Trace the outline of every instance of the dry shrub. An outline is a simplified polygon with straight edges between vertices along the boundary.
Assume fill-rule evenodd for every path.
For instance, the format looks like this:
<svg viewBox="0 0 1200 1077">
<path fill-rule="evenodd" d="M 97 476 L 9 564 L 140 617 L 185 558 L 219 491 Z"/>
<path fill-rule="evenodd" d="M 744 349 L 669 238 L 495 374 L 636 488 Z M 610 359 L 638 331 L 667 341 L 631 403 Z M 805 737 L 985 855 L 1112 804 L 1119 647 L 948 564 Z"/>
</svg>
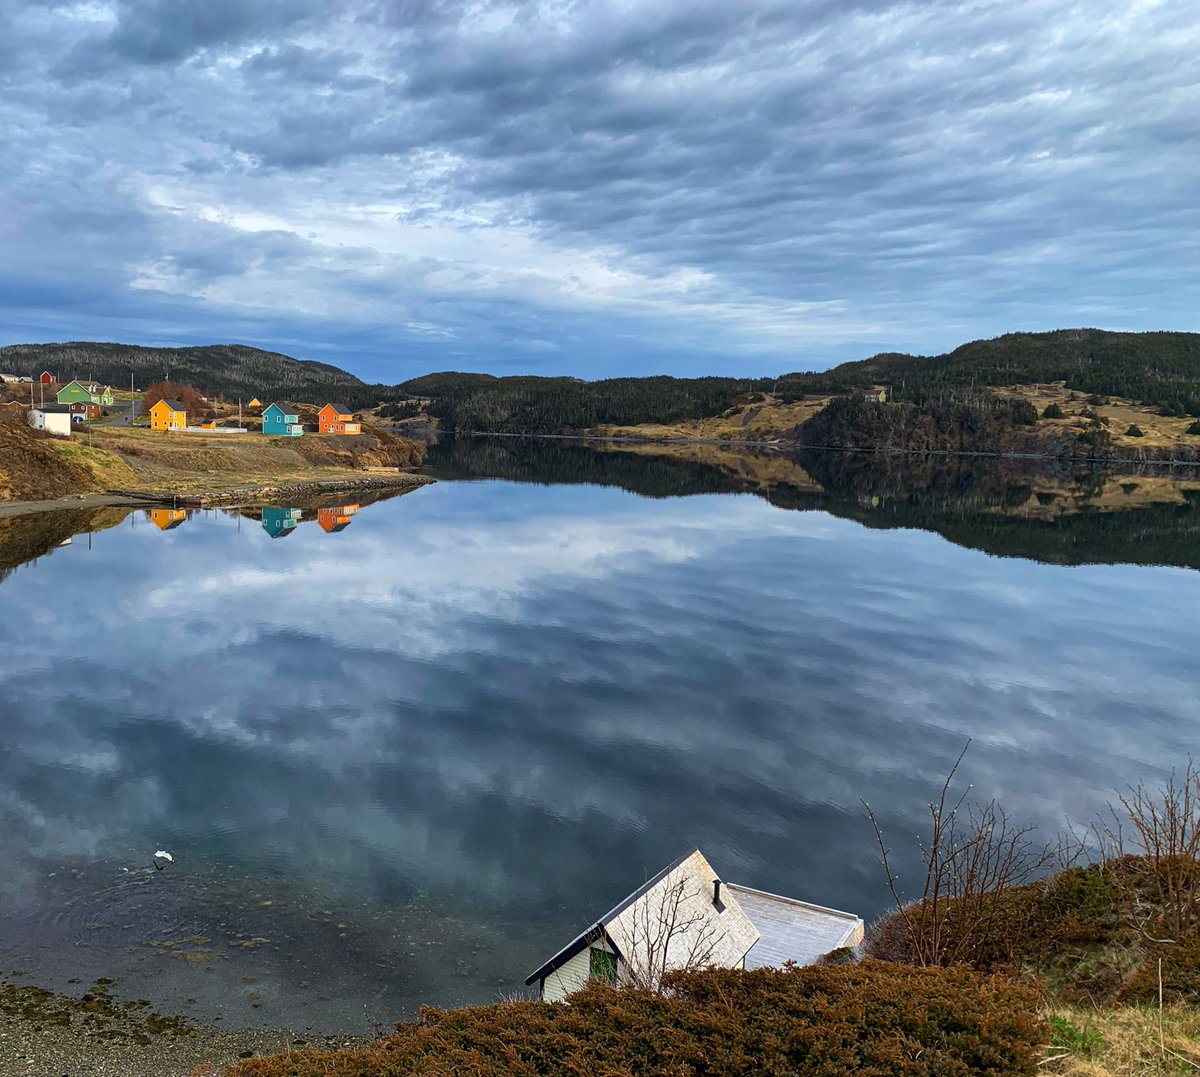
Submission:
<svg viewBox="0 0 1200 1077">
<path fill-rule="evenodd" d="M 1200 1003 L 1200 928 L 1192 928 L 1175 943 L 1155 947 L 1124 986 L 1121 995 L 1122 1001 L 1137 1003 L 1157 1003 L 1159 996 L 1159 960 L 1162 964 L 1161 972 L 1163 999 L 1166 1004 L 1179 1003 L 1194 1005 Z"/>
<path fill-rule="evenodd" d="M 1001 977 L 986 977 L 964 969 L 916 969 L 869 961 L 850 966 L 670 973 L 667 995 L 593 982 L 567 1005 L 536 1002 L 512 1003 L 450 1011 L 425 1008 L 418 1023 L 398 1026 L 396 1034 L 367 1048 L 332 1052 L 312 1050 L 238 1063 L 228 1071 L 230 1077 L 398 1077 L 409 1074 L 508 1077 L 554 1073 L 634 1075 L 818 1075 L 822 1077 L 1033 1074 L 1044 1031 L 1033 992 Z"/>
</svg>

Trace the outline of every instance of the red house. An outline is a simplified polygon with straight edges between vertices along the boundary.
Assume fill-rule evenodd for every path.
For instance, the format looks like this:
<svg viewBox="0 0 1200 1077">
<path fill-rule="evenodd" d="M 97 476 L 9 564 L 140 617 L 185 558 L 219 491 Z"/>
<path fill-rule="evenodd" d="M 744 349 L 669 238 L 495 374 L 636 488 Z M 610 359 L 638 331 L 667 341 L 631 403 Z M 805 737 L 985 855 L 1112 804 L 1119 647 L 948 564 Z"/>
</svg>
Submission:
<svg viewBox="0 0 1200 1077">
<path fill-rule="evenodd" d="M 342 404 L 328 403 L 319 411 L 319 434 L 360 434 L 362 430 L 361 423 L 354 421 L 353 413 Z"/>
<path fill-rule="evenodd" d="M 43 384 L 54 384 L 56 380 L 54 375 L 48 371 L 43 371 L 40 376 L 39 381 Z"/>
</svg>

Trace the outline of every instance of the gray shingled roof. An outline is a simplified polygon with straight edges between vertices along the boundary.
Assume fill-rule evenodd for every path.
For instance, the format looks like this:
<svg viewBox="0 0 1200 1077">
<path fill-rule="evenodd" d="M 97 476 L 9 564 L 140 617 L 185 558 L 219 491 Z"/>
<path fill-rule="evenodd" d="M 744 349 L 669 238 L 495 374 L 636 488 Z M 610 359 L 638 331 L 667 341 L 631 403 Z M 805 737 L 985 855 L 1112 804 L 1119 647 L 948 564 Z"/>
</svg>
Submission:
<svg viewBox="0 0 1200 1077">
<path fill-rule="evenodd" d="M 346 414 L 353 415 L 353 410 L 340 403 L 330 403 L 326 405 L 335 409 L 340 414 Z"/>
<path fill-rule="evenodd" d="M 296 405 L 283 401 L 276 401 L 264 408 L 264 411 L 273 406 L 284 412 L 287 415 L 299 416 L 299 411 Z"/>
<path fill-rule="evenodd" d="M 164 399 L 161 402 L 166 404 L 172 411 L 177 411 L 181 412 L 185 410 L 180 402 L 170 399 Z"/>
</svg>

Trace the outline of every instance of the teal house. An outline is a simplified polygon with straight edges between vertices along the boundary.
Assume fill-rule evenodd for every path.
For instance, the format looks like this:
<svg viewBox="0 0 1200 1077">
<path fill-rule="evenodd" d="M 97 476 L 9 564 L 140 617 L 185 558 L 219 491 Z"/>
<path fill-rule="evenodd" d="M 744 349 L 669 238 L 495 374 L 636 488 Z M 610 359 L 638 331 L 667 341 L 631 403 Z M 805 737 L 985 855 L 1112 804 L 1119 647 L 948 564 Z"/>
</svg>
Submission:
<svg viewBox="0 0 1200 1077">
<path fill-rule="evenodd" d="M 301 508 L 265 508 L 261 510 L 262 526 L 271 538 L 287 537 L 298 526 L 301 516 Z"/>
<path fill-rule="evenodd" d="M 298 412 L 295 406 L 286 402 L 276 402 L 269 405 L 263 412 L 263 434 L 273 436 L 301 436 L 303 431 Z"/>
</svg>

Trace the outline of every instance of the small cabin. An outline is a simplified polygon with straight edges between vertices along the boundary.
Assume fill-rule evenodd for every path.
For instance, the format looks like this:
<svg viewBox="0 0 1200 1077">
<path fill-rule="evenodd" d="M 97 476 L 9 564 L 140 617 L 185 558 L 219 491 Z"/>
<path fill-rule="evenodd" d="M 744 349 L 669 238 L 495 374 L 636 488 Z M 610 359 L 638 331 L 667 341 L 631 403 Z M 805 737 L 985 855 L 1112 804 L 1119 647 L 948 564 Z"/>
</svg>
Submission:
<svg viewBox="0 0 1200 1077">
<path fill-rule="evenodd" d="M 864 922 L 858 916 L 722 881 L 698 848 L 671 863 L 580 934 L 527 978 L 526 985 L 536 985 L 543 1001 L 562 1001 L 594 978 L 655 988 L 665 972 L 710 967 L 735 968 L 780 967 L 790 961 L 803 966 L 838 948 L 858 945 L 864 936 Z"/>
<path fill-rule="evenodd" d="M 341 532 L 351 524 L 353 516 L 358 513 L 360 507 L 357 503 L 335 507 L 319 508 L 317 512 L 317 522 L 327 534 L 331 534 Z"/>
<path fill-rule="evenodd" d="M 887 402 L 889 395 L 889 391 L 887 387 L 881 386 L 873 386 L 863 391 L 863 400 L 869 402 L 882 403 Z"/>
<path fill-rule="evenodd" d="M 353 413 L 343 404 L 328 403 L 319 411 L 319 432 L 323 434 L 360 434 L 362 430 L 361 423 L 354 420 Z"/>
<path fill-rule="evenodd" d="M 258 397 L 254 397 L 248 402 L 247 407 L 257 408 L 261 408 L 263 406 L 261 401 Z"/>
<path fill-rule="evenodd" d="M 262 418 L 264 435 L 279 436 L 300 436 L 304 433 L 296 406 L 286 402 L 274 402 L 264 410 Z"/>
<path fill-rule="evenodd" d="M 285 537 L 293 532 L 301 521 L 301 508 L 263 508 L 261 512 L 261 520 L 263 528 L 271 538 Z"/>
<path fill-rule="evenodd" d="M 71 413 L 75 417 L 75 421 L 93 420 L 100 419 L 102 412 L 101 405 L 90 402 L 76 401 L 67 405 Z"/>
<path fill-rule="evenodd" d="M 42 384 L 55 384 L 56 382 L 55 376 L 50 371 L 43 371 L 39 377 L 39 382 Z"/>
<path fill-rule="evenodd" d="M 165 531 L 173 530 L 186 521 L 187 517 L 186 510 L 170 508 L 156 508 L 149 511 L 150 519 L 160 530 Z"/>
<path fill-rule="evenodd" d="M 187 425 L 186 413 L 181 404 L 174 400 L 164 399 L 155 403 L 149 410 L 151 430 L 184 430 Z"/>
<path fill-rule="evenodd" d="M 63 436 L 70 436 L 72 427 L 72 418 L 68 406 L 47 406 L 30 410 L 28 422 L 30 427 L 37 430 L 42 430 Z"/>
</svg>

